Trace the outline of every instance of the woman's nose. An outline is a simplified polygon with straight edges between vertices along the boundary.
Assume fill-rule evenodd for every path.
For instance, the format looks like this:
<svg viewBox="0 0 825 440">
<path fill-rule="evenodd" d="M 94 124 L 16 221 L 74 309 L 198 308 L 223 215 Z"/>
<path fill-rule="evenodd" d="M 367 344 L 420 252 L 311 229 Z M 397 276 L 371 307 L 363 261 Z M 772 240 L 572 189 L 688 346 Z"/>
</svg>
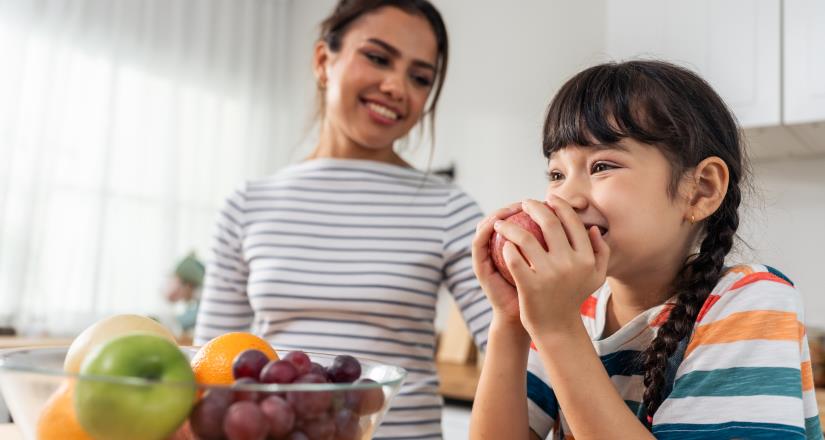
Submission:
<svg viewBox="0 0 825 440">
<path fill-rule="evenodd" d="M 393 72 L 386 75 L 380 85 L 380 90 L 395 102 L 402 102 L 405 98 L 406 92 L 402 74 L 397 72 Z"/>
</svg>

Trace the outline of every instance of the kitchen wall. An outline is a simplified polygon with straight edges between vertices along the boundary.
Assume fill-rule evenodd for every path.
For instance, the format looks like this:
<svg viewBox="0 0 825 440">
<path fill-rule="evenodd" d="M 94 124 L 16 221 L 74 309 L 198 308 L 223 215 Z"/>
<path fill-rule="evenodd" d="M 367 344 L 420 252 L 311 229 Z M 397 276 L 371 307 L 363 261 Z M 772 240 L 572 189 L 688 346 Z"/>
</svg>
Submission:
<svg viewBox="0 0 825 440">
<path fill-rule="evenodd" d="M 753 164 L 753 182 L 755 189 L 742 220 L 741 237 L 753 250 L 740 245 L 740 254 L 744 259 L 774 266 L 788 276 L 802 292 L 807 312 L 806 321 L 808 325 L 825 329 L 825 285 L 822 281 L 822 275 L 825 268 L 825 181 L 825 157 L 810 157 L 812 158 L 758 162 Z"/>
<path fill-rule="evenodd" d="M 542 198 L 545 183 L 544 162 L 540 152 L 540 134 L 544 110 L 551 96 L 564 80 L 582 68 L 605 59 L 605 0 L 590 0 L 578 2 L 521 0 L 517 9 L 511 4 L 493 0 L 436 0 L 448 26 L 451 42 L 449 74 L 438 110 L 433 166 L 456 165 L 456 181 L 477 200 L 486 212 L 510 202 L 528 197 Z M 802 291 L 807 305 L 807 323 L 825 328 L 825 296 L 817 279 L 825 260 L 821 255 L 825 245 L 825 157 L 758 162 L 753 164 L 755 192 L 743 216 L 741 235 L 752 249 L 745 248 L 734 258 L 767 263 L 780 269 L 793 279 Z M 285 137 L 297 146 L 293 156 L 298 159 L 314 144 L 307 128 L 313 108 L 314 84 L 310 68 L 311 47 L 317 35 L 317 25 L 334 4 L 334 0 L 291 1 L 289 75 L 291 104 L 296 120 Z M 407 156 L 420 167 L 427 167 L 429 147 L 426 143 Z"/>
</svg>

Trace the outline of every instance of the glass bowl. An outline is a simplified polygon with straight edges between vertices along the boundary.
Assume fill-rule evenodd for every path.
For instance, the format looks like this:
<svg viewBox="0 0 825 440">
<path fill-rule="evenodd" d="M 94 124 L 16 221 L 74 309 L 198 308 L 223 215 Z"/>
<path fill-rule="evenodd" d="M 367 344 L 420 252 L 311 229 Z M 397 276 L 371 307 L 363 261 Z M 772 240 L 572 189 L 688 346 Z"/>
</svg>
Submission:
<svg viewBox="0 0 825 440">
<path fill-rule="evenodd" d="M 145 422 L 147 413 L 158 419 L 164 419 L 164 406 L 175 399 L 168 396 L 195 391 L 201 403 L 211 396 L 224 396 L 230 403 L 245 399 L 263 408 L 263 402 L 273 395 L 281 397 L 292 409 L 280 410 L 295 414 L 291 428 L 287 434 L 278 436 L 268 435 L 264 438 L 308 439 L 319 438 L 340 439 L 369 439 L 381 421 L 407 374 L 405 369 L 358 357 L 362 370 L 361 379 L 372 379 L 366 382 L 344 383 L 238 384 L 231 386 L 211 386 L 155 381 L 130 377 L 92 377 L 63 372 L 63 365 L 68 347 L 28 348 L 0 351 L 0 389 L 15 423 L 27 440 L 92 439 L 77 421 L 78 399 L 73 399 L 74 389 L 81 384 L 94 384 L 105 387 L 108 405 L 127 407 L 119 421 L 112 411 L 101 411 L 87 403 L 84 410 L 86 424 L 98 412 L 107 414 L 104 421 L 135 439 L 152 440 L 152 422 Z M 196 421 L 196 404 L 189 415 L 167 439 L 182 440 L 201 439 L 194 432 L 204 432 L 203 427 L 211 425 L 208 438 L 230 438 L 220 431 L 225 416 L 233 410 L 200 411 L 200 422 Z M 336 355 L 306 352 L 312 361 L 326 367 L 331 365 Z M 282 414 L 264 418 L 267 428 L 285 418 Z M 197 347 L 181 347 L 182 352 L 190 359 L 197 351 Z M 94 440 L 124 440 L 125 434 L 119 434 L 110 439 L 94 437 Z M 279 357 L 283 357 L 288 352 L 278 350 Z M 242 412 L 235 411 L 235 417 L 244 417 Z M 304 401 L 316 402 L 303 406 Z M 307 407 L 315 408 L 308 413 Z M 202 425 L 193 429 L 194 424 Z"/>
</svg>

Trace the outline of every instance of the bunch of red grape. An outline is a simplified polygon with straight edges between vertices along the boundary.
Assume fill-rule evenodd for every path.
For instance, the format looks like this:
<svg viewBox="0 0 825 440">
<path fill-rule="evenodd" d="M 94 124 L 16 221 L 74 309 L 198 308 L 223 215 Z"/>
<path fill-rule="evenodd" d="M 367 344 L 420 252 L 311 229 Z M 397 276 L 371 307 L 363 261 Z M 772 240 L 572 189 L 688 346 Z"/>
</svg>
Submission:
<svg viewBox="0 0 825 440">
<path fill-rule="evenodd" d="M 384 395 L 381 387 L 376 386 L 359 389 L 336 391 L 314 391 L 262 392 L 256 384 L 273 384 L 376 383 L 370 379 L 361 379 L 361 365 L 354 357 L 346 355 L 336 356 L 331 365 L 326 368 L 314 362 L 302 351 L 289 352 L 283 359 L 270 361 L 263 352 L 252 349 L 240 353 L 233 361 L 233 374 L 235 382 L 231 388 L 210 388 L 191 412 L 189 419 L 191 430 L 198 438 L 205 440 L 264 440 L 268 439 L 309 440 L 357 440 L 363 435 L 360 417 L 380 411 L 384 404 Z"/>
</svg>

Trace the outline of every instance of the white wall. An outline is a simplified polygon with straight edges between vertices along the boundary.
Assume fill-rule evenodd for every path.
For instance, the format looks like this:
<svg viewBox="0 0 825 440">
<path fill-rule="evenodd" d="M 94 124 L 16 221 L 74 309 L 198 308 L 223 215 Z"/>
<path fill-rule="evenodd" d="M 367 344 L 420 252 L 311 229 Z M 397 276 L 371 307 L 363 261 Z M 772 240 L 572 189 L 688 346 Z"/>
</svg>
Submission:
<svg viewBox="0 0 825 440">
<path fill-rule="evenodd" d="M 788 276 L 801 291 L 805 300 L 807 325 L 825 328 L 825 284 L 821 281 L 825 264 L 825 184 L 825 157 L 753 164 L 753 181 L 757 192 L 751 196 L 740 229 L 743 240 L 754 249 L 743 248 L 741 252 L 743 259 L 773 266 Z"/>
</svg>

